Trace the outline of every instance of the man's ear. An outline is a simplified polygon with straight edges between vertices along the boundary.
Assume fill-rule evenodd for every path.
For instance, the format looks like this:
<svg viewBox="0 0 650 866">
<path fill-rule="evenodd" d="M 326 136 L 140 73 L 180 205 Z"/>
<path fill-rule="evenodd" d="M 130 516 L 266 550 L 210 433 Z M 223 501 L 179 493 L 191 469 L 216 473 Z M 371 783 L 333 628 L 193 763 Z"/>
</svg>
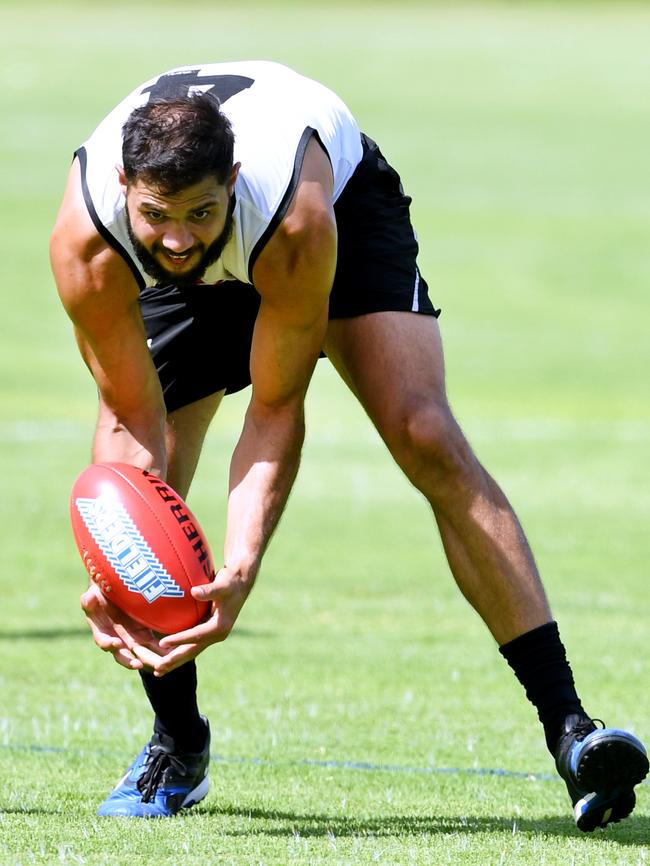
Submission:
<svg viewBox="0 0 650 866">
<path fill-rule="evenodd" d="M 117 164 L 115 167 L 118 174 L 118 179 L 123 192 L 126 197 L 127 183 L 123 166 Z"/>
<path fill-rule="evenodd" d="M 237 178 L 241 165 L 242 164 L 238 162 L 233 165 L 228 181 L 228 190 L 230 197 L 233 194 Z"/>
</svg>

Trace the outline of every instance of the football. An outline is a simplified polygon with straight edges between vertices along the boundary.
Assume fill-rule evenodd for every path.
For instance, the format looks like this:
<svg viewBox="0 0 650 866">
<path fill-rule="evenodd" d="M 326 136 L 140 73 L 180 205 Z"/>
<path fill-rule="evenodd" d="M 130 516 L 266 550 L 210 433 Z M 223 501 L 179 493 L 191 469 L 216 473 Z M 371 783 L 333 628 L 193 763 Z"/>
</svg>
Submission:
<svg viewBox="0 0 650 866">
<path fill-rule="evenodd" d="M 100 463 L 89 466 L 80 473 L 73 486 L 70 499 L 71 524 L 77 547 L 91 579 L 111 602 L 138 622 L 159 633 L 170 634 L 192 627 L 202 620 L 208 612 L 209 604 L 195 600 L 189 592 L 192 586 L 209 582 L 214 578 L 214 566 L 208 543 L 196 519 L 181 497 L 166 483 L 148 471 L 124 463 Z"/>
</svg>

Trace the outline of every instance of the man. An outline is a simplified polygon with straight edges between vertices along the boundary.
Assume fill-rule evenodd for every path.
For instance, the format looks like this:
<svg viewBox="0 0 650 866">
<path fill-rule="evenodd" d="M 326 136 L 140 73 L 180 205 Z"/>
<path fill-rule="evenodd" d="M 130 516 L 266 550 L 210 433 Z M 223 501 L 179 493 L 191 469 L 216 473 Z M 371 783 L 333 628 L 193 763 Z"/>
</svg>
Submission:
<svg viewBox="0 0 650 866">
<path fill-rule="evenodd" d="M 317 359 L 323 350 L 362 404 L 405 474 L 430 502 L 457 585 L 484 620 L 539 714 L 548 746 L 567 785 L 579 828 L 587 831 L 628 816 L 635 804 L 634 788 L 648 773 L 645 747 L 625 730 L 598 728 L 584 711 L 526 539 L 503 493 L 474 456 L 447 404 L 438 316 L 416 263 L 417 245 L 400 179 L 371 140 L 361 134 L 347 107 L 328 89 L 276 63 L 219 63 L 173 70 L 140 86 L 113 110 L 76 154 L 51 242 L 53 269 L 64 306 L 73 321 L 80 350 L 99 388 L 99 408 L 92 460 L 128 462 L 160 474 L 185 497 L 189 489 L 207 429 L 223 395 L 252 384 L 251 398 L 231 465 L 224 564 L 211 584 L 193 590 L 194 597 L 212 602 L 212 617 L 191 630 L 159 639 L 123 615 L 91 585 L 81 601 L 96 643 L 124 667 L 139 671 L 155 715 L 154 735 L 99 810 L 99 815 L 168 816 L 203 799 L 208 789 L 209 729 L 197 706 L 195 657 L 208 646 L 227 637 L 251 589 L 297 472 L 304 432 L 303 399 Z"/>
</svg>

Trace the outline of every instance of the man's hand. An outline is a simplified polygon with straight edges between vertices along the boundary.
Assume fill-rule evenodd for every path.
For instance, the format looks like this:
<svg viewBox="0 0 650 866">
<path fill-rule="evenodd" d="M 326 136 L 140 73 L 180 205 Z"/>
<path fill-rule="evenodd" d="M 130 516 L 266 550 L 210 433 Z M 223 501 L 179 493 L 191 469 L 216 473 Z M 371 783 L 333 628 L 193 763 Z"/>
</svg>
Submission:
<svg viewBox="0 0 650 866">
<path fill-rule="evenodd" d="M 212 612 L 209 618 L 193 628 L 160 638 L 157 646 L 148 641 L 140 641 L 132 629 L 116 628 L 117 633 L 123 638 L 123 648 L 130 658 L 138 662 L 140 667 L 152 671 L 155 676 L 162 676 L 193 659 L 209 646 L 227 638 L 252 587 L 253 579 L 248 580 L 234 570 L 225 566 L 220 569 L 211 583 L 191 588 L 192 596 L 198 600 L 212 603 Z"/>
<path fill-rule="evenodd" d="M 130 670 L 140 670 L 146 666 L 129 648 L 133 644 L 146 647 L 153 652 L 161 652 L 160 645 L 153 632 L 135 621 L 112 604 L 95 585 L 91 584 L 81 597 L 80 602 L 97 646 L 104 651 L 112 653 L 117 663 Z"/>
</svg>

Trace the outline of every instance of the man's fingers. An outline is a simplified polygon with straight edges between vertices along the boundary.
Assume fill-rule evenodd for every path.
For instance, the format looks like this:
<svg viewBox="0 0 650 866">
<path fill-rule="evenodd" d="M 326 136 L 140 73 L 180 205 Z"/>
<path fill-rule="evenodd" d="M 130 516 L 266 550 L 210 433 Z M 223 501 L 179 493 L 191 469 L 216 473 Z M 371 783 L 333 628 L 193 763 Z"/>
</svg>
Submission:
<svg viewBox="0 0 650 866">
<path fill-rule="evenodd" d="M 129 648 L 134 657 L 138 659 L 146 666 L 155 670 L 159 669 L 167 655 L 161 655 L 155 652 L 148 647 L 144 645 L 134 642 Z"/>
<path fill-rule="evenodd" d="M 122 639 L 123 643 L 130 647 L 135 644 L 145 646 L 156 652 L 161 648 L 158 640 L 150 630 L 145 629 L 138 627 L 135 633 L 121 623 L 117 621 L 113 623 L 113 628 L 116 634 Z"/>
<path fill-rule="evenodd" d="M 80 596 L 80 605 L 83 611 L 88 615 L 96 611 L 98 606 L 98 600 L 93 590 L 93 587 L 91 587 Z"/>
<path fill-rule="evenodd" d="M 201 601 L 210 601 L 215 602 L 227 600 L 231 597 L 239 595 L 246 595 L 251 586 L 243 584 L 241 578 L 234 572 L 224 565 L 216 574 L 211 582 L 195 586 L 191 588 L 191 593 L 194 598 Z"/>
<path fill-rule="evenodd" d="M 162 656 L 141 645 L 134 644 L 131 651 L 137 659 L 141 662 L 143 666 L 150 669 L 156 677 L 161 677 L 184 664 L 198 655 L 199 647 L 197 643 L 189 643 L 175 649 Z"/>
<path fill-rule="evenodd" d="M 119 636 L 109 634 L 99 628 L 91 618 L 87 618 L 88 623 L 94 640 L 97 646 L 104 651 L 109 652 L 123 648 L 125 645 Z"/>
<path fill-rule="evenodd" d="M 119 623 L 114 623 L 113 627 L 117 635 L 121 638 L 123 643 L 129 648 L 135 643 L 135 639 L 131 635 L 126 628 Z"/>
<path fill-rule="evenodd" d="M 228 633 L 222 634 L 223 628 L 216 627 L 215 618 L 211 619 L 192 628 L 172 635 L 167 635 L 160 639 L 159 643 L 161 648 L 166 649 L 175 647 L 186 644 L 200 643 L 208 638 L 210 643 L 218 642 L 224 640 Z"/>
<path fill-rule="evenodd" d="M 153 670 L 154 676 L 161 677 L 184 664 L 197 656 L 200 651 L 199 645 L 195 643 L 189 643 L 173 650 L 163 657 Z"/>
<path fill-rule="evenodd" d="M 124 643 L 117 637 L 112 637 L 99 632 L 94 638 L 96 645 L 102 650 L 106 652 L 113 652 L 117 650 L 124 649 Z"/>
<path fill-rule="evenodd" d="M 210 602 L 214 602 L 228 596 L 232 591 L 229 585 L 218 583 L 216 578 L 214 582 L 199 585 L 191 587 L 191 593 L 194 598 L 199 601 Z"/>
<path fill-rule="evenodd" d="M 143 662 L 139 659 L 129 650 L 125 648 L 119 650 L 112 653 L 115 661 L 122 666 L 130 670 L 138 670 L 144 668 Z"/>
<path fill-rule="evenodd" d="M 116 609 L 91 586 L 82 595 L 80 600 L 96 644 L 104 651 L 112 653 L 117 663 L 130 670 L 150 669 L 157 677 L 163 676 L 195 657 L 208 645 L 224 640 L 228 635 L 236 617 L 222 610 L 236 607 L 237 613 L 241 605 L 238 586 L 227 569 L 222 569 L 211 583 L 193 588 L 192 593 L 195 598 L 215 603 L 212 616 L 207 620 L 190 629 L 160 638 Z"/>
<path fill-rule="evenodd" d="M 80 601 L 83 609 L 95 643 L 102 651 L 111 653 L 116 663 L 129 670 L 141 670 L 149 663 L 139 658 L 132 648 L 137 644 L 135 637 L 121 623 L 114 621 L 111 614 L 107 609 L 107 603 L 97 595 L 96 588 L 92 586 L 82 594 Z M 137 626 L 140 638 L 145 642 L 150 634 L 152 645 L 158 646 L 153 634 Z"/>
</svg>

